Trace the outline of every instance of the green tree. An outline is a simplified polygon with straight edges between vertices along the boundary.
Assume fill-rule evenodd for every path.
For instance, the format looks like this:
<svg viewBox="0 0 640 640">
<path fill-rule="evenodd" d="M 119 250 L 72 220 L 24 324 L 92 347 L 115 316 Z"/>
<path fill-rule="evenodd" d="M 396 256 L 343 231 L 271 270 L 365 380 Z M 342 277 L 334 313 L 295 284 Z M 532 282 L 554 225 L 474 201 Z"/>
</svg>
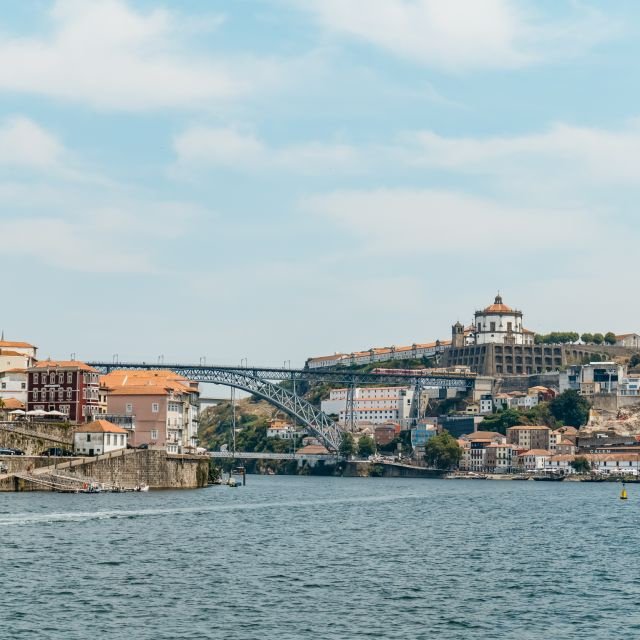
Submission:
<svg viewBox="0 0 640 640">
<path fill-rule="evenodd" d="M 462 455 L 462 450 L 456 439 L 452 435 L 445 431 L 443 433 L 432 437 L 428 440 L 425 446 L 425 460 L 432 466 L 439 469 L 449 470 L 457 466 Z"/>
<path fill-rule="evenodd" d="M 597 345 L 601 345 L 604 341 L 604 337 L 602 333 L 595 333 L 593 336 L 593 343 Z"/>
<path fill-rule="evenodd" d="M 578 427 L 585 425 L 588 419 L 590 406 L 587 400 L 581 396 L 574 390 L 568 390 L 554 398 L 549 404 L 549 409 L 554 418 L 566 425 Z"/>
<path fill-rule="evenodd" d="M 589 473 L 592 468 L 591 464 L 588 459 L 582 456 L 579 456 L 574 459 L 570 464 L 576 473 Z"/>
<path fill-rule="evenodd" d="M 631 356 L 631 357 L 629 361 L 629 367 L 632 368 L 636 367 L 640 365 L 640 353 L 636 353 Z"/>
<path fill-rule="evenodd" d="M 343 432 L 339 448 L 339 452 L 342 457 L 348 458 L 355 454 L 355 445 L 353 437 L 349 432 Z"/>
<path fill-rule="evenodd" d="M 583 333 L 581 336 L 581 340 L 586 344 L 590 344 L 593 343 L 593 334 L 589 333 Z"/>
<path fill-rule="evenodd" d="M 607 332 L 604 337 L 604 342 L 609 345 L 615 345 L 617 341 L 616 335 L 612 332 Z"/>
<path fill-rule="evenodd" d="M 515 409 L 508 409 L 504 410 L 500 410 L 494 414 L 485 417 L 481 424 L 481 429 L 485 431 L 494 431 L 502 434 L 506 434 L 506 429 L 510 427 L 522 424 L 526 422 L 522 413 Z"/>
<path fill-rule="evenodd" d="M 360 438 L 358 442 L 358 455 L 365 458 L 375 453 L 375 443 L 373 439 L 369 436 L 365 435 Z"/>
</svg>

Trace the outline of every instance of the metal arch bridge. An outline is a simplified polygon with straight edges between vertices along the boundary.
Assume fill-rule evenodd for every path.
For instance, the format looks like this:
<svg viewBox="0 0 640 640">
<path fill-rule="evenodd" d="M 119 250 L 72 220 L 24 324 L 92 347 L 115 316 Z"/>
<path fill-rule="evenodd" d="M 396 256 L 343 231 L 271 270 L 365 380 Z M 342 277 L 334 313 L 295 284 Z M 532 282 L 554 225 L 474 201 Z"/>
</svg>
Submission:
<svg viewBox="0 0 640 640">
<path fill-rule="evenodd" d="M 356 385 L 389 384 L 414 386 L 418 391 L 426 387 L 442 387 L 468 390 L 473 386 L 474 376 L 454 374 L 434 375 L 420 372 L 412 373 L 358 373 L 346 369 L 320 370 L 256 367 L 237 367 L 206 365 L 188 365 L 176 363 L 158 364 L 127 362 L 89 362 L 88 364 L 103 373 L 108 373 L 113 370 L 169 370 L 194 381 L 235 387 L 265 400 L 283 411 L 305 426 L 324 443 L 329 451 L 338 451 L 342 434 L 342 428 L 324 413 L 306 400 L 277 383 L 284 381 L 328 382 L 348 385 L 350 391 L 348 401 L 353 409 L 353 390 Z"/>
</svg>

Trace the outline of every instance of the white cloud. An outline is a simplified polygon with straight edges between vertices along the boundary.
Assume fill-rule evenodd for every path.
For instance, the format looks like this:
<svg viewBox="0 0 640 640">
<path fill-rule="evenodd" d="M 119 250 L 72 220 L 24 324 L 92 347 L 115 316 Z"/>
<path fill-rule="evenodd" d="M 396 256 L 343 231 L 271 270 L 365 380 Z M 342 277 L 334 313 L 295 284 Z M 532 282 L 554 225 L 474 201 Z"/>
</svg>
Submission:
<svg viewBox="0 0 640 640">
<path fill-rule="evenodd" d="M 7 119 L 0 127 L 0 166 L 39 169 L 50 169 L 60 165 L 66 152 L 63 146 L 56 137 L 31 120 L 21 116 L 17 116 Z"/>
<path fill-rule="evenodd" d="M 524 3 L 511 0 L 294 0 L 295 5 L 312 12 L 324 28 L 367 42 L 401 57 L 414 60 L 425 65 L 450 70 L 489 68 L 515 68 L 558 54 L 566 55 L 587 47 L 609 35 L 614 27 L 602 16 L 578 6 L 573 7 L 576 16 L 569 23 L 541 23 L 531 11 L 525 11 Z"/>
<path fill-rule="evenodd" d="M 565 247 L 569 236 L 575 242 L 594 242 L 600 226 L 595 218 L 583 212 L 558 208 L 535 209 L 524 206 L 515 207 L 485 198 L 449 191 L 425 189 L 376 189 L 341 191 L 310 197 L 302 202 L 302 209 L 329 221 L 360 239 L 362 252 L 377 255 L 389 255 L 424 251 L 425 255 L 464 254 L 467 261 L 471 254 L 477 255 L 496 251 L 512 257 L 523 253 Z"/>
<path fill-rule="evenodd" d="M 101 109 L 132 110 L 178 107 L 203 107 L 247 90 L 258 63 L 250 70 L 237 61 L 233 68 L 225 61 L 191 52 L 188 37 L 193 31 L 193 24 L 187 23 L 185 27 L 178 17 L 163 9 L 155 9 L 145 13 L 130 8 L 123 0 L 57 0 L 50 14 L 52 29 L 50 36 L 36 38 L 0 36 L 0 90 L 41 95 L 88 104 Z M 208 27 L 214 27 L 218 21 L 205 21 Z"/>
<path fill-rule="evenodd" d="M 511 177 L 516 173 L 529 176 L 533 184 L 542 178 L 560 181 L 573 187 L 578 182 L 593 185 L 629 184 L 636 186 L 640 177 L 640 128 L 637 122 L 620 130 L 611 130 L 581 127 L 564 124 L 556 124 L 543 133 L 506 137 L 466 138 L 447 138 L 429 131 L 413 132 L 402 137 L 399 147 L 401 155 L 407 163 L 432 168 L 439 168 L 466 173 Z"/>
<path fill-rule="evenodd" d="M 271 147 L 252 134 L 244 133 L 232 128 L 191 127 L 175 138 L 174 145 L 179 166 L 185 169 L 215 167 L 226 167 L 244 171 L 267 170 L 284 170 L 302 173 L 311 173 L 330 170 L 359 170 L 364 160 L 355 148 L 347 144 L 312 142 L 296 145 L 287 145 L 279 147 Z"/>
<path fill-rule="evenodd" d="M 122 273 L 148 273 L 154 270 L 146 253 L 125 250 L 122 243 L 112 236 L 97 228 L 91 221 L 81 222 L 73 222 L 57 217 L 40 217 L 0 220 L 0 237 L 11 238 L 11 242 L 4 243 L 3 253 L 33 260 L 59 268 L 83 272 Z"/>
</svg>

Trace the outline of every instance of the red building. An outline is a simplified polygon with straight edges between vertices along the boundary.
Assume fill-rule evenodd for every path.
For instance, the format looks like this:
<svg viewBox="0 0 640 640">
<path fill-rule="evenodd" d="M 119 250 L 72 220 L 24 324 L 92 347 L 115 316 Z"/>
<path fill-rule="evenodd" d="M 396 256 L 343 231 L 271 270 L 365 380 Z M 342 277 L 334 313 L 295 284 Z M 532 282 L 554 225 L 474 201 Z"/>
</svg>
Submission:
<svg viewBox="0 0 640 640">
<path fill-rule="evenodd" d="M 28 375 L 27 386 L 28 393 L 27 410 L 59 411 L 67 416 L 69 421 L 80 424 L 90 422 L 99 412 L 99 374 L 96 370 L 81 362 L 75 361 L 54 361 L 48 360 L 39 362 L 27 370 Z"/>
</svg>

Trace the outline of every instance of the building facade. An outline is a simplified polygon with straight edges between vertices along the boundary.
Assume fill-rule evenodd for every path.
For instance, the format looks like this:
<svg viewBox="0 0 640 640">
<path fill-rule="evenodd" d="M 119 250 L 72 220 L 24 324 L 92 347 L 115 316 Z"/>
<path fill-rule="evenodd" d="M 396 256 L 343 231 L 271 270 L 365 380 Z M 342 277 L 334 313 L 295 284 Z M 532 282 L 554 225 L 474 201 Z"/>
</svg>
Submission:
<svg viewBox="0 0 640 640">
<path fill-rule="evenodd" d="M 528 450 L 549 450 L 551 428 L 544 426 L 538 426 L 528 425 L 526 426 L 517 426 L 511 427 L 506 430 L 506 439 L 508 443 L 513 444 Z"/>
<path fill-rule="evenodd" d="M 171 371 L 164 370 L 136 371 L 120 371 L 116 370 L 103 377 L 101 383 L 106 390 L 108 415 L 130 417 L 136 429 L 131 432 L 131 442 L 135 447 L 144 444 L 166 448 L 168 453 L 180 453 L 187 449 L 194 449 L 197 445 L 198 413 L 198 401 L 199 393 L 197 384 Z"/>
<path fill-rule="evenodd" d="M 344 425 L 350 425 L 352 420 L 355 428 L 368 424 L 374 425 L 392 421 L 406 424 L 410 418 L 413 389 L 406 387 L 376 387 L 366 388 L 354 388 L 353 395 L 353 418 L 348 403 L 348 388 L 331 390 L 329 399 L 321 401 L 321 410 L 329 415 L 334 414 L 338 416 L 338 422 Z"/>
<path fill-rule="evenodd" d="M 105 420 L 99 419 L 74 429 L 74 453 L 92 456 L 122 449 L 126 449 L 128 441 L 128 432 L 122 428 Z"/>
<path fill-rule="evenodd" d="M 65 415 L 70 422 L 82 424 L 92 421 L 99 411 L 99 399 L 98 395 L 99 381 L 99 375 L 97 371 L 84 363 L 76 361 L 55 361 L 47 360 L 39 362 L 27 370 L 27 411 L 37 410 L 52 411 L 58 411 Z"/>
</svg>

